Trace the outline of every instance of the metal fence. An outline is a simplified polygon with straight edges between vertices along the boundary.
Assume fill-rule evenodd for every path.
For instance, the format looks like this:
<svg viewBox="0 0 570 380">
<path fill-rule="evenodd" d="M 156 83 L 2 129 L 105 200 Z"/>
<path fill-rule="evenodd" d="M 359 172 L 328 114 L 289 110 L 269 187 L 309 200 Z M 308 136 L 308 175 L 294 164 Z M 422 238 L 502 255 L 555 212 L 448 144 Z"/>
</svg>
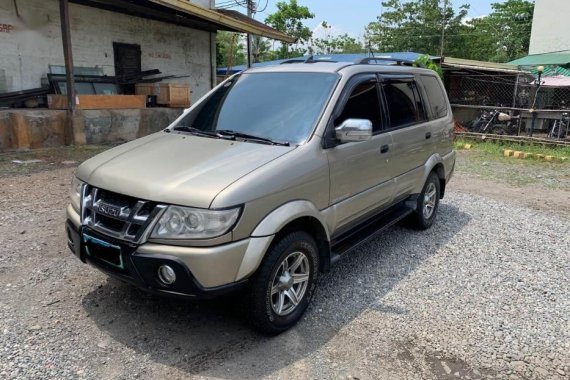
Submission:
<svg viewBox="0 0 570 380">
<path fill-rule="evenodd" d="M 454 116 L 459 125 L 471 132 L 514 135 L 534 133 L 548 137 L 556 135 L 557 139 L 566 139 L 568 126 L 568 113 L 570 113 L 570 87 L 561 87 L 541 86 L 537 94 L 537 87 L 535 83 L 535 77 L 528 73 L 490 72 L 459 70 L 446 70 L 444 79 L 449 98 L 454 110 Z M 506 113 L 514 119 L 508 121 L 502 121 L 498 120 L 499 113 Z M 529 112 L 532 108 L 537 112 Z"/>
<path fill-rule="evenodd" d="M 445 81 L 451 103 L 456 105 L 502 107 L 508 107 L 526 109 L 561 110 L 570 109 L 570 87 L 551 87 L 541 86 L 537 95 L 537 87 L 534 83 L 534 77 L 526 74 L 483 74 L 479 73 L 467 74 L 456 74 L 446 73 Z"/>
</svg>

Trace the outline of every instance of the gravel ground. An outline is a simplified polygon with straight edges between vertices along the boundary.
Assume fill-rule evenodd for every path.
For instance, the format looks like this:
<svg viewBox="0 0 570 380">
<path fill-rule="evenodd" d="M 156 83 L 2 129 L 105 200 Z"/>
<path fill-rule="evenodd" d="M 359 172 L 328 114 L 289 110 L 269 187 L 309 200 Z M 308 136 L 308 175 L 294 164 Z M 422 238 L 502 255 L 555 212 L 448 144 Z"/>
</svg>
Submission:
<svg viewBox="0 0 570 380">
<path fill-rule="evenodd" d="M 0 179 L 0 379 L 75 379 L 236 378 L 441 379 L 451 378 L 570 379 L 570 218 L 555 207 L 528 205 L 494 197 L 462 186 L 451 188 L 441 206 L 436 226 L 428 231 L 416 232 L 397 226 L 344 259 L 323 277 L 311 308 L 297 327 L 275 338 L 262 337 L 249 330 L 237 298 L 196 304 L 152 296 L 110 279 L 74 258 L 67 249 L 62 225 L 71 168 Z M 457 183 L 468 182 L 467 174 L 458 173 Z M 478 182 L 491 188 L 492 182 Z"/>
</svg>

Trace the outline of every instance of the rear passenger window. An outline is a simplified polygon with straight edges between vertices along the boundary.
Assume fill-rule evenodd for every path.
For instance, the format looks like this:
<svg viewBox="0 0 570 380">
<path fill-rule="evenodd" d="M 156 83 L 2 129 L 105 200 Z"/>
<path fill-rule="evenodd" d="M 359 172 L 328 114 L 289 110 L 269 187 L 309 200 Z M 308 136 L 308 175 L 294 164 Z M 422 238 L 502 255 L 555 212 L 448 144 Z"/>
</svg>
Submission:
<svg viewBox="0 0 570 380">
<path fill-rule="evenodd" d="M 382 121 L 380 107 L 380 102 L 378 94 L 377 86 L 375 81 L 367 81 L 359 84 L 353 89 L 347 102 L 340 116 L 335 121 L 335 126 L 339 126 L 343 122 L 348 119 L 366 119 L 371 121 L 373 125 L 373 131 L 376 132 L 382 130 Z"/>
<path fill-rule="evenodd" d="M 436 77 L 432 76 L 425 75 L 421 75 L 421 80 L 428 95 L 429 104 L 432 112 L 431 118 L 434 119 L 444 117 L 448 114 L 447 103 L 444 91 Z"/>
<path fill-rule="evenodd" d="M 385 95 L 392 128 L 421 122 L 426 120 L 423 104 L 417 88 L 413 81 L 402 81 L 400 82 L 388 82 L 383 84 L 384 91 Z"/>
</svg>

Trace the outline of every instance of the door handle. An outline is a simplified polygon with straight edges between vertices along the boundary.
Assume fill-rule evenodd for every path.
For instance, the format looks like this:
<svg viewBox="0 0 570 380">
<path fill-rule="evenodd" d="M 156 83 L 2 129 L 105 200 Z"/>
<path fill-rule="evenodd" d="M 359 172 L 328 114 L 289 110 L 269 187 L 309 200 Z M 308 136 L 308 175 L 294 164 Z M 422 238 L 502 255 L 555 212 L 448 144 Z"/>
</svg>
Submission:
<svg viewBox="0 0 570 380">
<path fill-rule="evenodd" d="M 431 137 L 431 132 L 426 132 L 425 137 L 426 139 L 430 139 Z"/>
<path fill-rule="evenodd" d="M 382 147 L 381 145 L 380 153 L 383 154 L 388 152 L 389 150 L 389 145 L 383 145 Z"/>
</svg>

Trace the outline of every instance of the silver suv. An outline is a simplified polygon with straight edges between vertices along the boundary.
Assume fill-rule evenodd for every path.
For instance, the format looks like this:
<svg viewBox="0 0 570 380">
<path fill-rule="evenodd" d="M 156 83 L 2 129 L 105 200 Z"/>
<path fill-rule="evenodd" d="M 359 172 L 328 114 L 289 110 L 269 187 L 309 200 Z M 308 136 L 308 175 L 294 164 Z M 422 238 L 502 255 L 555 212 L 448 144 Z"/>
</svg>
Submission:
<svg viewBox="0 0 570 380">
<path fill-rule="evenodd" d="M 248 299 L 251 322 L 262 331 L 274 335 L 294 325 L 305 311 L 315 291 L 319 274 L 328 271 L 332 264 L 378 232 L 403 219 L 414 228 L 425 229 L 433 225 L 439 203 L 454 170 L 455 154 L 452 148 L 453 128 L 451 109 L 441 82 L 433 71 L 399 64 L 373 64 L 367 59 L 359 64 L 322 62 L 288 64 L 244 71 L 220 84 L 165 130 L 109 150 L 81 164 L 73 180 L 66 226 L 69 248 L 82 260 L 113 276 L 151 292 L 197 299 L 211 297 L 238 290 Z"/>
</svg>

